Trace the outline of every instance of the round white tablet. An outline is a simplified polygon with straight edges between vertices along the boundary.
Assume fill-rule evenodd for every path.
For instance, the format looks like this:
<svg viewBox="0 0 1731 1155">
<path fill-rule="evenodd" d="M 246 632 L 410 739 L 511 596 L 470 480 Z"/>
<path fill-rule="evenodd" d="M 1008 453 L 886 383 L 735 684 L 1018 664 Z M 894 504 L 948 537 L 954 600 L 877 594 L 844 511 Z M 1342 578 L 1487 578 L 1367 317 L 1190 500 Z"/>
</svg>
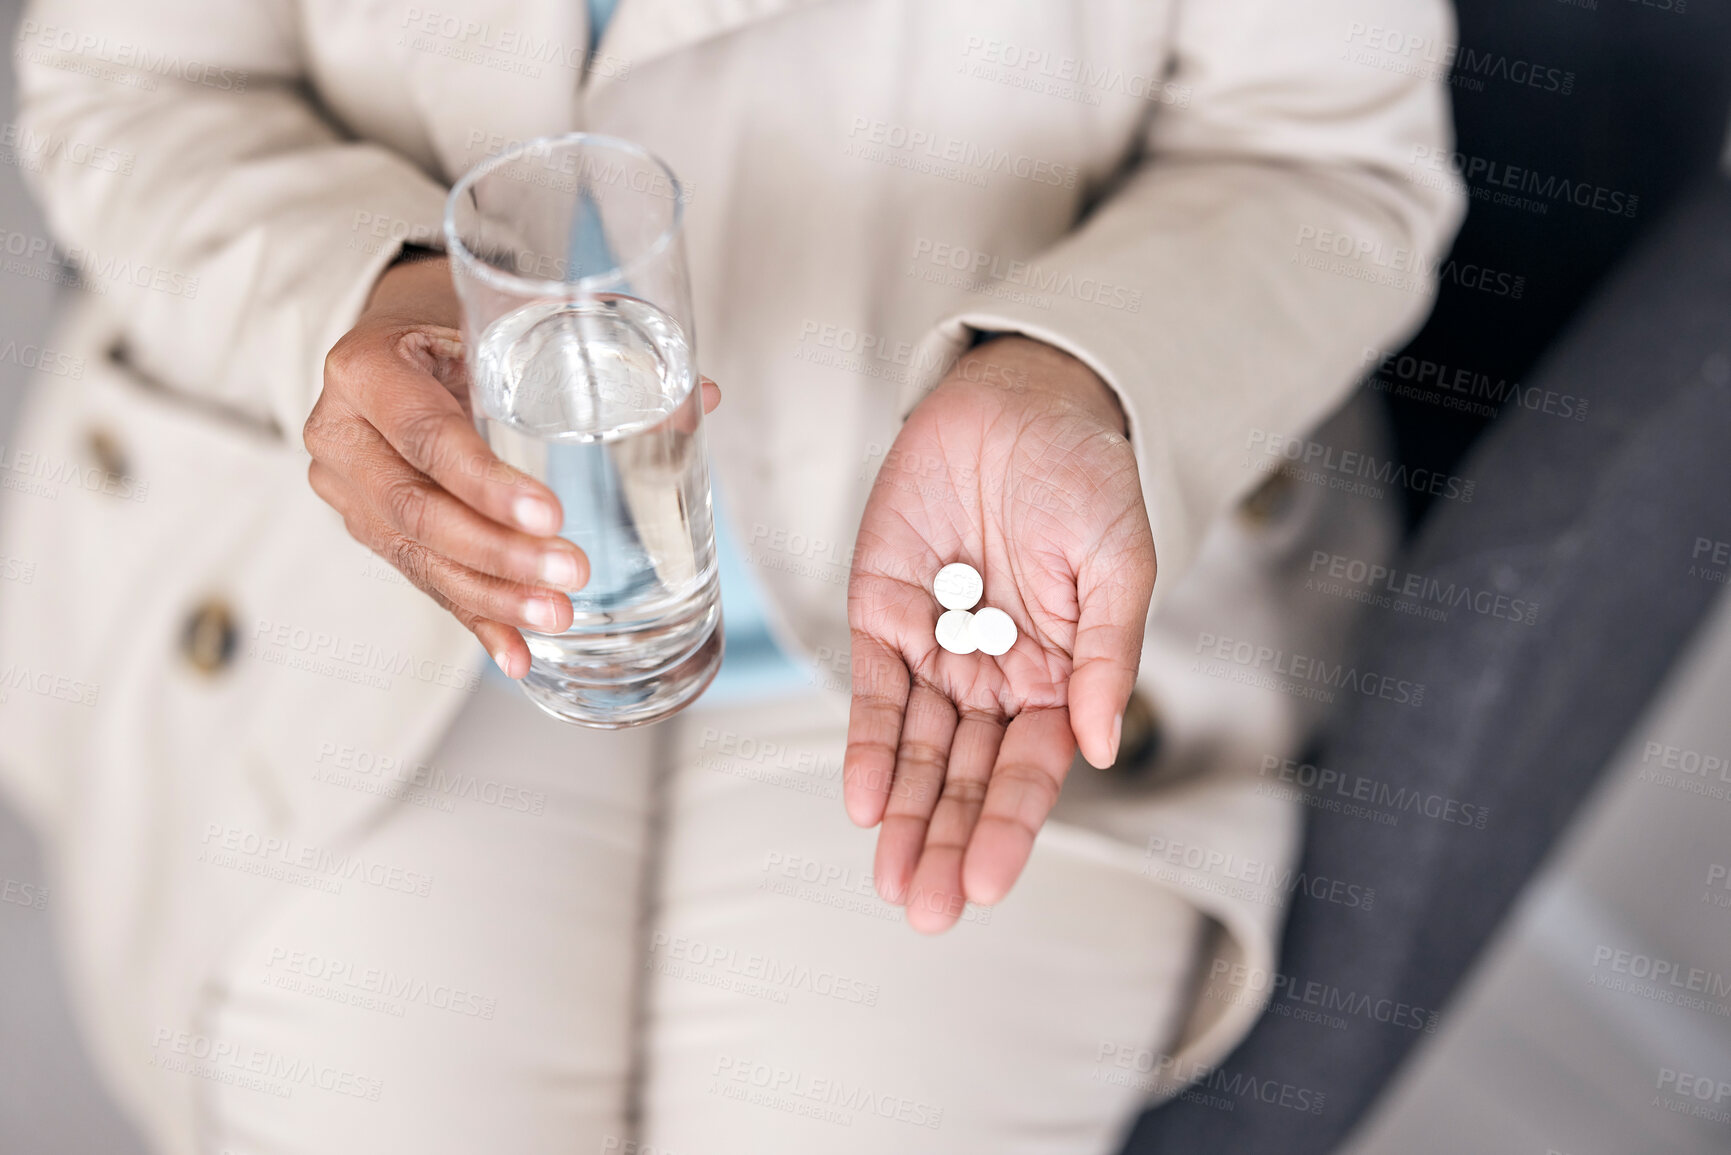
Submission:
<svg viewBox="0 0 1731 1155">
<path fill-rule="evenodd" d="M 988 607 L 973 615 L 970 624 L 973 641 L 981 652 L 994 656 L 1002 655 L 1011 649 L 1018 637 L 1018 629 L 1012 618 L 1001 610 Z"/>
<path fill-rule="evenodd" d="M 933 590 L 938 601 L 947 610 L 971 610 L 980 600 L 983 593 L 983 579 L 977 570 L 965 563 L 958 562 L 945 565 L 935 577 Z"/>
<path fill-rule="evenodd" d="M 955 609 L 944 613 L 937 620 L 935 634 L 940 646 L 949 652 L 961 655 L 972 653 L 977 648 L 972 629 L 973 615 L 966 610 Z"/>
</svg>

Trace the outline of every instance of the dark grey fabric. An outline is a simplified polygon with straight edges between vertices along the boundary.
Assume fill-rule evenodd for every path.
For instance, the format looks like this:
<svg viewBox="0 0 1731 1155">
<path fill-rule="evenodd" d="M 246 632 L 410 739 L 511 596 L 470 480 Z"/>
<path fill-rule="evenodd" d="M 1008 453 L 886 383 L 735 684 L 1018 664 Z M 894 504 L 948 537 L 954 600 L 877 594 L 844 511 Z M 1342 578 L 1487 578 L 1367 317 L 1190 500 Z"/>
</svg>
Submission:
<svg viewBox="0 0 1731 1155">
<path fill-rule="evenodd" d="M 1527 385 L 1590 399 L 1584 422 L 1524 407 L 1505 412 L 1455 472 L 1476 485 L 1472 502 L 1439 501 L 1400 565 L 1406 571 L 1538 603 L 1532 626 L 1456 608 L 1444 623 L 1387 611 L 1369 614 L 1359 663 L 1426 686 L 1421 708 L 1355 695 L 1331 726 L 1314 762 L 1322 767 L 1489 810 L 1485 829 L 1409 814 L 1393 827 L 1308 807 L 1304 875 L 1375 889 L 1371 910 L 1299 895 L 1289 917 L 1280 969 L 1299 983 L 1316 982 L 1360 1008 L 1383 997 L 1427 1012 L 1443 1006 L 1724 585 L 1691 571 L 1698 539 L 1731 540 L 1731 184 L 1715 179 L 1682 200 L 1576 319 Z M 1345 1029 L 1269 1013 L 1227 1061 L 1210 1092 L 1148 1114 L 1135 1130 L 1125 1155 L 1315 1155 L 1335 1149 L 1423 1034 L 1423 1015 L 1384 1025 L 1363 1009 L 1344 1013 Z M 1303 1111 L 1286 1087 L 1322 1095 L 1320 1112 Z"/>
</svg>

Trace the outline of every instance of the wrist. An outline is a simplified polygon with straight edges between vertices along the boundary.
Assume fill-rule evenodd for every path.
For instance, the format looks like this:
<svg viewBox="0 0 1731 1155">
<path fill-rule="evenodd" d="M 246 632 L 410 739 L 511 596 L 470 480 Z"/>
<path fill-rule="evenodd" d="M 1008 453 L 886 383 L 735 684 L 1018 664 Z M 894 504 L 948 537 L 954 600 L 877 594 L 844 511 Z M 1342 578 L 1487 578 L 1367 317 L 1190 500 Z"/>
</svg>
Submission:
<svg viewBox="0 0 1731 1155">
<path fill-rule="evenodd" d="M 953 372 L 968 381 L 1007 382 L 1009 388 L 1049 394 L 1084 408 L 1121 435 L 1129 436 L 1128 419 L 1114 389 L 1084 362 L 1056 346 L 1019 334 L 983 334 L 980 342 L 962 356 Z"/>
<path fill-rule="evenodd" d="M 459 309 L 451 276 L 448 258 L 442 253 L 418 249 L 406 251 L 378 277 L 364 310 L 370 315 L 385 315 L 411 319 L 417 323 L 457 328 L 460 322 Z"/>
</svg>

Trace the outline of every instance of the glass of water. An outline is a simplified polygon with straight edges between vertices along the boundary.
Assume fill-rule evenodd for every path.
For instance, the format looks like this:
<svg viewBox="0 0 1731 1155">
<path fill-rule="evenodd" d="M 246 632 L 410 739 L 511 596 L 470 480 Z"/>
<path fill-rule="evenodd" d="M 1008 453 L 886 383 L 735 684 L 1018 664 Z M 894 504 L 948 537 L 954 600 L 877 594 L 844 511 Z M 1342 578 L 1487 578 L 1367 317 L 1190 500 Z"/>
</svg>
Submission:
<svg viewBox="0 0 1731 1155">
<path fill-rule="evenodd" d="M 668 717 L 696 698 L 716 675 L 723 652 L 719 582 L 682 221 L 684 189 L 667 166 L 642 148 L 618 139 L 581 133 L 527 142 L 481 164 L 458 181 L 449 198 L 444 231 L 462 314 L 473 419 L 496 455 L 548 485 L 563 505 L 562 535 L 583 549 L 592 570 L 588 585 L 572 596 L 574 624 L 560 635 L 523 631 L 533 659 L 522 688 L 540 708 L 563 720 L 603 729 L 635 726 Z"/>
</svg>

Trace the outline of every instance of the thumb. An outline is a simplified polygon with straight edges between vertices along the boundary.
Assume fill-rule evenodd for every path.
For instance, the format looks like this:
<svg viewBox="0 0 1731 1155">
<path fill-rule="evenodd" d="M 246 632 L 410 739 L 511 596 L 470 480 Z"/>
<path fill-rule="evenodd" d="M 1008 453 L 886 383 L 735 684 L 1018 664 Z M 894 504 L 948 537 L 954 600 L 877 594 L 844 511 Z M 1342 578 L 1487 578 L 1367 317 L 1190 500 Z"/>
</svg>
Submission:
<svg viewBox="0 0 1731 1155">
<path fill-rule="evenodd" d="M 1067 698 L 1072 731 L 1084 758 L 1096 768 L 1108 768 L 1117 758 L 1123 714 L 1134 687 L 1157 567 L 1151 541 L 1143 535 L 1137 544 L 1122 551 L 1102 550 L 1095 553 L 1078 576 L 1079 617 Z"/>
</svg>

